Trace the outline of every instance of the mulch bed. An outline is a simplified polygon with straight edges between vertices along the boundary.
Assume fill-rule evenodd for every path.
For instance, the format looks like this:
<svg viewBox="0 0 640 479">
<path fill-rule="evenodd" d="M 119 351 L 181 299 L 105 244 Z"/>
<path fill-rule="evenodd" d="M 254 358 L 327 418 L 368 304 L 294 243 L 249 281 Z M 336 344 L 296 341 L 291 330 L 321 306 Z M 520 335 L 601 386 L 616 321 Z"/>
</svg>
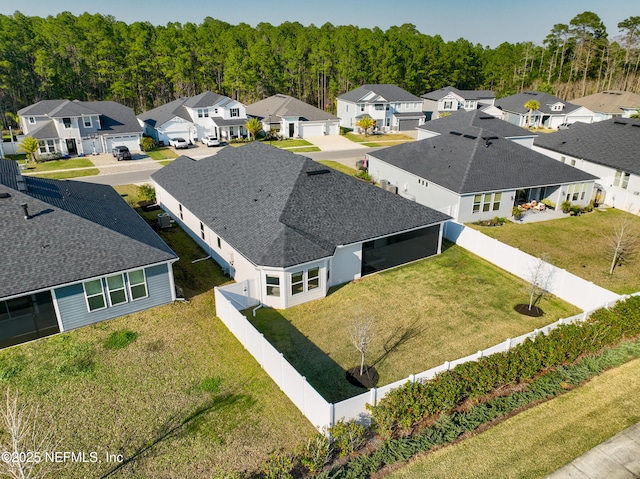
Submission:
<svg viewBox="0 0 640 479">
<path fill-rule="evenodd" d="M 377 386 L 379 379 L 379 375 L 376 369 L 372 367 L 365 366 L 362 375 L 360 373 L 360 366 L 355 366 L 357 367 L 352 368 L 346 372 L 346 379 L 352 384 L 358 387 L 369 389 Z"/>
<path fill-rule="evenodd" d="M 544 314 L 543 310 L 535 305 L 530 308 L 528 304 L 517 304 L 514 308 L 514 310 L 523 315 L 531 317 L 539 317 Z"/>
</svg>

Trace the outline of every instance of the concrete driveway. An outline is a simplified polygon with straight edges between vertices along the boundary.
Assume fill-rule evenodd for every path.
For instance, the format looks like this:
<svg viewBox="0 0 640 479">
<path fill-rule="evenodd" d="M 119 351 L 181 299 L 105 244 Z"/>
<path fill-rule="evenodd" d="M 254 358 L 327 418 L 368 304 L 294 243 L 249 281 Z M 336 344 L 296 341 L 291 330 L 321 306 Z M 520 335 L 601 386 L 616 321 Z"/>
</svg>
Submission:
<svg viewBox="0 0 640 479">
<path fill-rule="evenodd" d="M 323 136 L 314 136 L 303 138 L 307 141 L 320 148 L 321 151 L 338 151 L 358 149 L 365 150 L 369 148 L 358 143 L 349 140 L 343 136 L 339 135 L 325 135 Z"/>
</svg>

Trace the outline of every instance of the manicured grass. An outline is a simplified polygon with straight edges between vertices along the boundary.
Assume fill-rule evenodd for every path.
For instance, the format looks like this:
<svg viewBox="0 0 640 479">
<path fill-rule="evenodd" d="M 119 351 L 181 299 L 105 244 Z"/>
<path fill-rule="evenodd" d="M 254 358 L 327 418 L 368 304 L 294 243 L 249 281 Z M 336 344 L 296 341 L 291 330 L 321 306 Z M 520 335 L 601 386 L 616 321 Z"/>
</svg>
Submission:
<svg viewBox="0 0 640 479">
<path fill-rule="evenodd" d="M 368 363 L 375 366 L 380 374 L 380 385 L 384 385 L 441 364 L 445 361 L 460 358 L 550 323 L 562 317 L 568 317 L 578 313 L 578 309 L 553 297 L 544 298 L 539 306 L 547 313 L 539 318 L 525 317 L 514 311 L 514 305 L 528 300 L 523 282 L 456 246 L 449 244 L 442 255 L 367 277 L 337 288 L 326 298 L 285 310 L 260 309 L 255 319 L 248 313 L 249 318 L 265 336 L 327 400 L 334 402 L 364 392 L 345 381 L 345 371 L 357 365 L 360 358 L 349 338 L 349 325 L 356 317 L 367 316 L 374 319 L 376 333 L 368 353 Z"/>
<path fill-rule="evenodd" d="M 284 148 L 294 153 L 315 152 L 321 151 L 322 150 L 318 147 L 314 146 L 311 146 L 307 147 L 300 147 Z"/>
<path fill-rule="evenodd" d="M 321 160 L 317 162 L 328 167 L 332 168 L 348 175 L 353 176 L 357 173 L 355 169 L 338 162 L 329 160 Z"/>
<path fill-rule="evenodd" d="M 177 158 L 178 154 L 175 151 L 168 147 L 161 147 L 159 148 L 154 148 L 153 150 L 145 152 L 144 153 L 154 160 L 158 161 Z"/>
<path fill-rule="evenodd" d="M 397 145 L 409 142 L 407 141 L 378 141 L 376 142 L 362 142 L 361 144 L 368 147 L 388 147 Z M 410 141 L 414 141 L 413 139 Z"/>
<path fill-rule="evenodd" d="M 272 141 L 270 144 L 273 146 L 280 148 L 298 147 L 309 146 L 314 146 L 309 142 L 302 139 L 282 139 L 284 140 Z M 264 143 L 269 143 L 269 140 L 263 140 Z"/>
<path fill-rule="evenodd" d="M 589 383 L 552 400 L 525 411 L 478 435 L 456 444 L 419 457 L 404 468 L 384 477 L 396 479 L 425 477 L 454 479 L 459 478 L 541 478 L 563 466 L 590 449 L 640 420 L 640 402 L 636 400 L 640 387 L 640 360 L 635 360 L 592 379 Z"/>
<path fill-rule="evenodd" d="M 520 224 L 508 223 L 503 226 L 491 228 L 469 225 L 487 235 L 536 256 L 546 253 L 553 264 L 607 289 L 623 295 L 640 291 L 640 256 L 632 257 L 629 262 L 615 269 L 613 275 L 609 275 L 611 256 L 608 252 L 606 236 L 628 214 L 619 210 L 609 208 L 604 210 L 595 210 L 588 214 L 536 223 Z M 640 217 L 633 215 L 628 216 L 635 226 L 636 231 L 640 231 Z"/>
<path fill-rule="evenodd" d="M 56 160 L 39 163 L 29 162 L 26 171 L 28 173 L 35 173 L 59 170 L 63 170 L 77 168 L 86 168 L 95 166 L 93 162 L 88 158 L 83 157 L 79 158 L 72 158 L 64 160 Z M 20 164 L 24 164 L 24 161 L 19 161 Z"/>
<path fill-rule="evenodd" d="M 365 146 L 373 147 L 382 146 L 391 146 L 402 143 L 413 141 L 416 139 L 406 134 L 394 133 L 375 135 L 370 135 L 356 134 L 351 132 L 343 135 L 350 140 L 358 143 L 362 143 Z"/>
<path fill-rule="evenodd" d="M 228 281 L 212 261 L 190 262 L 206 255 L 183 231 L 176 227 L 159 232 L 181 258 L 174 266 L 176 284 L 183 287 L 189 302 L 178 302 L 0 351 L 0 383 L 3 395 L 6 387 L 19 391 L 20 397 L 38 407 L 40 416 L 52 425 L 61 450 L 122 454 L 126 462 L 109 477 L 120 478 L 143 477 L 174 477 L 209 478 L 217 467 L 229 471 L 256 470 L 272 450 L 283 448 L 290 451 L 315 430 L 215 316 L 213 286 Z M 55 477 L 73 478 L 104 477 L 119 465 L 103 461 L 99 463 L 71 463 Z M 137 202 L 135 187 L 118 188 L 132 204 Z M 106 349 L 115 336 L 122 349 Z M 154 218 L 159 211 L 143 212 L 148 219 Z"/>
<path fill-rule="evenodd" d="M 57 179 L 57 180 L 64 179 L 68 179 L 80 177 L 90 176 L 94 176 L 99 174 L 99 168 L 89 168 L 85 169 L 73 170 L 60 171 L 52 173 L 33 174 L 32 176 L 40 178 Z"/>
</svg>

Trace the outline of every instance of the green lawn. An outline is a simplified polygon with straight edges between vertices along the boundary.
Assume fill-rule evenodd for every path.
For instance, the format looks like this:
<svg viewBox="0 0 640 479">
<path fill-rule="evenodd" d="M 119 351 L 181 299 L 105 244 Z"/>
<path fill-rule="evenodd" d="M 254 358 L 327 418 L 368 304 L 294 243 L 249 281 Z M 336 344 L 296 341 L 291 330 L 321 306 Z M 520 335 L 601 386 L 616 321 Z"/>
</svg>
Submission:
<svg viewBox="0 0 640 479">
<path fill-rule="evenodd" d="M 215 316 L 213 286 L 227 281 L 212 261 L 190 262 L 207 255 L 178 227 L 160 233 L 181 258 L 174 266 L 176 284 L 183 287 L 190 302 L 171 304 L 0 351 L 0 381 L 3 395 L 6 387 L 19 391 L 21 398 L 38 407 L 40 415 L 52 425 L 61 450 L 123 454 L 126 463 L 109 478 L 156 477 L 210 478 L 214 470 L 255 471 L 273 449 L 292 450 L 315 430 Z M 104 462 L 98 464 L 72 463 L 54 476 L 65 478 L 103 477 L 115 467 Z M 130 203 L 137 204 L 136 187 L 117 188 Z M 135 332 L 138 338 L 121 349 L 112 349 L 113 337 L 135 338 Z M 143 213 L 149 219 L 155 218 L 158 211 Z"/>
<path fill-rule="evenodd" d="M 544 298 L 540 305 L 546 314 L 539 318 L 524 317 L 513 310 L 514 306 L 528 300 L 523 282 L 459 247 L 448 244 L 442 255 L 370 276 L 337 288 L 326 298 L 285 310 L 259 309 L 256 318 L 248 317 L 265 336 L 328 401 L 335 402 L 362 392 L 344 379 L 344 371 L 359 364 L 359 356 L 349 338 L 349 325 L 354 319 L 364 315 L 374 318 L 376 332 L 368 354 L 368 363 L 374 365 L 380 373 L 380 385 L 384 385 L 441 364 L 473 353 L 555 321 L 579 313 L 578 309 L 553 297 Z"/>
<path fill-rule="evenodd" d="M 611 233 L 612 229 L 628 214 L 619 210 L 609 208 L 605 210 L 595 210 L 588 214 L 536 223 L 520 224 L 508 223 L 503 226 L 490 228 L 473 225 L 467 225 L 487 235 L 536 256 L 546 253 L 553 264 L 607 289 L 622 294 L 627 294 L 640 291 L 640 255 L 636 255 L 626 264 L 615 269 L 613 275 L 608 274 L 611 260 L 611 256 L 608 252 L 606 235 Z M 640 216 L 628 215 L 635 226 L 636 231 L 640 233 Z"/>
<path fill-rule="evenodd" d="M 90 176 L 94 176 L 99 174 L 99 168 L 86 168 L 88 169 L 74 170 L 68 170 L 50 173 L 44 173 L 32 175 L 33 177 L 53 179 L 61 180 L 62 179 L 70 179 L 80 177 Z"/>
<path fill-rule="evenodd" d="M 262 139 L 263 143 L 270 144 L 273 146 L 280 148 L 300 147 L 309 146 L 313 146 L 311 143 L 303 139 L 284 139 L 282 140 L 274 141 L 270 142 L 267 140 L 263 140 Z M 295 150 L 298 151 L 300 150 Z"/>
<path fill-rule="evenodd" d="M 321 151 L 320 147 L 315 146 L 311 146 L 307 147 L 298 147 L 284 148 L 294 153 L 316 152 Z"/>
<path fill-rule="evenodd" d="M 547 402 L 525 411 L 484 432 L 458 443 L 418 457 L 408 465 L 385 477 L 393 479 L 426 478 L 459 479 L 510 478 L 542 478 L 624 429 L 640 421 L 640 403 L 637 399 L 640 388 L 640 360 L 636 359 L 620 367 L 607 372 L 593 379 L 587 384 Z"/>
<path fill-rule="evenodd" d="M 406 134 L 397 133 L 370 135 L 357 134 L 350 132 L 344 135 L 345 137 L 354 142 L 361 143 L 365 146 L 371 147 L 386 146 L 391 146 L 412 141 L 416 139 Z"/>
<path fill-rule="evenodd" d="M 58 170 L 63 170 L 77 168 L 86 168 L 95 166 L 93 162 L 88 158 L 84 157 L 74 158 L 50 161 L 39 163 L 29 162 L 26 171 L 28 173 L 37 173 Z M 21 164 L 25 164 L 24 160 L 18 162 Z"/>
<path fill-rule="evenodd" d="M 158 148 L 155 148 L 152 150 L 144 153 L 154 160 L 159 161 L 177 158 L 178 156 L 175 151 L 168 147 L 162 147 Z"/>
<path fill-rule="evenodd" d="M 323 165 L 334 169 L 346 174 L 353 177 L 356 173 L 355 169 L 338 162 L 329 160 L 321 160 L 317 162 Z"/>
</svg>

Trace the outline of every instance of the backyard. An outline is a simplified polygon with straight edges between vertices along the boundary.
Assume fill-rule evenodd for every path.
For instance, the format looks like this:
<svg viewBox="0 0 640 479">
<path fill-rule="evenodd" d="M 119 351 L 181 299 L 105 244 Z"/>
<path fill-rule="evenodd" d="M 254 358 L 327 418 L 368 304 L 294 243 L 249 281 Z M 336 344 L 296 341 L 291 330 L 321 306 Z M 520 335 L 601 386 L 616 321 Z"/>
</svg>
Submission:
<svg viewBox="0 0 640 479">
<path fill-rule="evenodd" d="M 215 470 L 256 470 L 272 450 L 294 448 L 315 430 L 215 316 L 213 287 L 228 281 L 212 261 L 190 262 L 207 255 L 183 232 L 176 226 L 160 233 L 181 258 L 174 266 L 176 283 L 182 287 L 189 301 L 171 304 L 0 351 L 0 380 L 4 389 L 9 388 L 38 409 L 43 425 L 52 424 L 61 450 L 122 454 L 125 463 L 73 463 L 53 475 L 62 478 L 102 477 L 113 471 L 109 477 L 120 478 L 143 477 L 166 478 L 176 477 L 209 478 Z M 136 187 L 117 188 L 130 203 L 136 203 Z M 133 342 L 117 343 L 113 350 L 113 338 L 133 338 Z M 141 213 L 151 220 L 159 211 Z"/>
<path fill-rule="evenodd" d="M 637 253 L 630 257 L 628 262 L 615 268 L 614 273 L 610 276 L 609 271 L 612 257 L 607 248 L 607 237 L 626 216 L 633 226 L 636 235 L 640 235 L 640 217 L 611 208 L 597 209 L 590 213 L 537 223 L 517 224 L 508 222 L 502 227 L 482 227 L 471 224 L 467 225 L 489 236 L 537 257 L 547 253 L 551 263 L 600 286 L 620 294 L 628 294 L 640 291 L 640 257 Z M 640 239 L 637 246 L 640 250 Z"/>
<path fill-rule="evenodd" d="M 514 312 L 514 305 L 528 301 L 525 283 L 455 245 L 447 243 L 441 255 L 366 277 L 336 288 L 325 298 L 285 310 L 259 309 L 255 318 L 248 311 L 247 316 L 265 336 L 328 401 L 335 402 L 362 393 L 363 389 L 350 385 L 345 378 L 345 371 L 357 365 L 360 357 L 350 340 L 349 329 L 354 320 L 364 317 L 373 319 L 375 334 L 367 355 L 367 363 L 374 366 L 380 374 L 380 385 L 388 384 L 451 360 L 460 358 L 553 322 L 562 317 L 568 317 L 578 313 L 578 309 L 554 297 L 547 296 L 538 304 L 546 314 L 536 319 Z"/>
</svg>

